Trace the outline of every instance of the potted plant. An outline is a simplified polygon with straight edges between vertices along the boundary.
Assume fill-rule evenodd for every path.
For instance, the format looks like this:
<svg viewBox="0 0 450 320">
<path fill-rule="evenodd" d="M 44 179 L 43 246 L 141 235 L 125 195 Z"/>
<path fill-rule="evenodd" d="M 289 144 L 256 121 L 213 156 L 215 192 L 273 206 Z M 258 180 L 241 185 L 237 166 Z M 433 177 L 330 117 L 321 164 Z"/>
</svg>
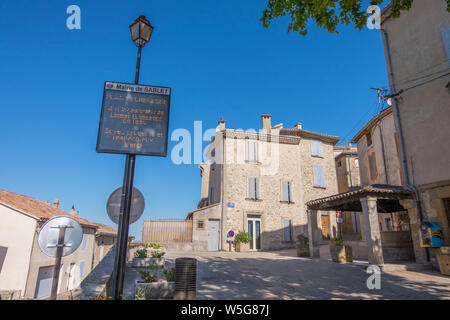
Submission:
<svg viewBox="0 0 450 320">
<path fill-rule="evenodd" d="M 352 253 L 352 249 L 351 246 L 349 246 L 343 245 L 343 240 L 339 238 L 333 238 L 330 242 L 330 252 L 332 260 L 332 261 L 340 263 L 351 262 L 353 261 Z"/>
<path fill-rule="evenodd" d="M 147 243 L 143 246 L 147 249 L 148 254 L 151 254 L 152 251 L 163 251 L 164 246 L 156 243 Z"/>
<path fill-rule="evenodd" d="M 249 251 L 249 243 L 251 239 L 250 235 L 246 232 L 244 231 L 240 231 L 236 234 L 235 239 L 235 246 L 236 252 L 244 252 Z"/>
<path fill-rule="evenodd" d="M 175 274 L 175 268 L 167 269 L 163 269 L 163 274 L 166 280 L 158 280 L 158 276 L 150 270 L 142 270 L 138 272 L 141 274 L 141 279 L 135 281 L 135 299 L 139 300 L 148 299 L 162 299 L 173 298 L 175 290 L 175 281 L 169 281 L 168 279 L 174 280 Z"/>
<path fill-rule="evenodd" d="M 299 234 L 297 237 L 296 248 L 297 256 L 300 257 L 309 257 L 310 255 L 309 245 L 309 241 L 308 237 L 304 236 L 303 234 Z"/>
<path fill-rule="evenodd" d="M 152 255 L 150 263 L 151 265 L 160 267 L 164 267 L 165 261 L 165 257 L 164 259 L 165 252 L 159 251 L 152 251 L 151 254 Z"/>
<path fill-rule="evenodd" d="M 134 256 L 132 264 L 133 267 L 146 267 L 150 266 L 151 260 L 152 259 L 147 256 L 147 251 L 144 247 L 143 249 L 138 249 L 134 254 Z"/>
</svg>

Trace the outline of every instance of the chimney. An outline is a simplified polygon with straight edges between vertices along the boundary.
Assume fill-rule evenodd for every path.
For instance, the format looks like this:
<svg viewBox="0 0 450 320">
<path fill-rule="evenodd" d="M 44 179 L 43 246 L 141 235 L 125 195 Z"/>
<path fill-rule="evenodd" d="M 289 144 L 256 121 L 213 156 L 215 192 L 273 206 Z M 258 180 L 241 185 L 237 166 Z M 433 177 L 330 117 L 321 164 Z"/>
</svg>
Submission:
<svg viewBox="0 0 450 320">
<path fill-rule="evenodd" d="M 79 215 L 79 212 L 78 211 L 74 209 L 74 205 L 73 205 L 69 213 L 70 215 L 77 216 Z"/>
<path fill-rule="evenodd" d="M 262 129 L 269 130 L 271 129 L 271 115 L 267 114 L 263 114 L 262 116 L 261 114 L 262 124 Z"/>
<path fill-rule="evenodd" d="M 53 205 L 56 209 L 57 208 L 59 207 L 59 200 L 57 199 L 55 199 Z"/>
<path fill-rule="evenodd" d="M 298 130 L 302 130 L 302 123 L 298 123 L 294 125 L 294 128 Z"/>
</svg>

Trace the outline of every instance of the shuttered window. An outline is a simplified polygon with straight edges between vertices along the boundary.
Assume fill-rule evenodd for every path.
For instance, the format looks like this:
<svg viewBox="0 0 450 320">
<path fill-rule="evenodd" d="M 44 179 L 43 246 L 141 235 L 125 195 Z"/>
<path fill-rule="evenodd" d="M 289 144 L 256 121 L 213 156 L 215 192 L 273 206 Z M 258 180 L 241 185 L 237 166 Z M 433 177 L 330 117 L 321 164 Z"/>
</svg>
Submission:
<svg viewBox="0 0 450 320">
<path fill-rule="evenodd" d="M 254 200 L 259 199 L 259 178 L 255 177 L 251 177 L 248 179 L 249 193 L 249 198 Z"/>
<path fill-rule="evenodd" d="M 82 241 L 82 250 L 85 250 L 87 245 L 87 234 L 83 234 Z"/>
<path fill-rule="evenodd" d="M 248 144 L 248 153 L 247 157 L 248 161 L 258 162 L 259 160 L 259 149 L 257 141 L 250 141 L 249 139 Z"/>
<path fill-rule="evenodd" d="M 292 202 L 291 189 L 291 182 L 286 180 L 282 181 L 282 201 L 287 202 Z"/>
<path fill-rule="evenodd" d="M 324 181 L 323 168 L 323 167 L 319 165 L 315 165 L 314 168 L 314 186 L 321 187 L 325 187 Z"/>
<path fill-rule="evenodd" d="M 377 168 L 376 164 L 375 153 L 374 155 L 373 153 L 368 156 L 369 160 L 370 174 L 372 179 L 375 179 L 377 176 Z"/>
<path fill-rule="evenodd" d="M 80 264 L 80 280 L 83 276 L 84 272 L 84 263 L 85 265 L 84 261 L 81 261 Z"/>
<path fill-rule="evenodd" d="M 322 156 L 322 146 L 320 141 L 318 141 L 314 140 L 313 142 L 312 140 L 312 155 L 315 156 Z"/>
<path fill-rule="evenodd" d="M 286 219 L 284 219 L 284 226 L 283 231 L 284 229 L 283 236 L 283 240 L 286 241 L 293 241 L 292 232 L 292 220 Z"/>
<path fill-rule="evenodd" d="M 209 200 L 210 204 L 213 204 L 214 202 L 214 189 L 212 186 L 210 189 Z"/>
</svg>

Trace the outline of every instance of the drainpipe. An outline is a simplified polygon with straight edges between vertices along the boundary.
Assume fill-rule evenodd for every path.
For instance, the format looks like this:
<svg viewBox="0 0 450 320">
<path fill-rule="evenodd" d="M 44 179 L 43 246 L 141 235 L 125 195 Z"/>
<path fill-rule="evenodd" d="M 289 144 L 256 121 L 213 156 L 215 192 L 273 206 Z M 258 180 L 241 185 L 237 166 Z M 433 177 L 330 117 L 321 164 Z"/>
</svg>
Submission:
<svg viewBox="0 0 450 320">
<path fill-rule="evenodd" d="M 224 214 L 224 184 L 225 186 L 224 181 L 225 174 L 224 176 L 225 166 L 225 131 L 222 131 L 222 169 L 221 176 L 222 174 L 221 183 L 221 200 L 222 204 L 221 209 L 221 213 L 220 234 L 220 238 L 219 236 L 220 242 L 220 249 L 223 250 L 223 234 Z"/>
<path fill-rule="evenodd" d="M 402 168 L 402 172 L 404 180 L 405 187 L 413 191 L 415 195 L 415 199 L 418 210 L 420 222 L 422 224 L 424 219 L 423 218 L 423 214 L 421 202 L 419 193 L 416 187 L 410 183 L 408 172 L 407 161 L 402 127 L 399 113 L 398 100 L 397 98 L 393 98 L 393 112 L 399 140 Z M 389 43 L 388 35 L 385 29 L 381 28 L 382 36 L 383 41 L 385 46 L 388 70 L 388 75 L 390 83 L 390 87 L 391 95 L 397 95 L 395 86 L 394 77 L 391 61 L 391 57 Z M 430 254 L 427 248 L 425 248 L 428 262 L 430 261 Z"/>
</svg>

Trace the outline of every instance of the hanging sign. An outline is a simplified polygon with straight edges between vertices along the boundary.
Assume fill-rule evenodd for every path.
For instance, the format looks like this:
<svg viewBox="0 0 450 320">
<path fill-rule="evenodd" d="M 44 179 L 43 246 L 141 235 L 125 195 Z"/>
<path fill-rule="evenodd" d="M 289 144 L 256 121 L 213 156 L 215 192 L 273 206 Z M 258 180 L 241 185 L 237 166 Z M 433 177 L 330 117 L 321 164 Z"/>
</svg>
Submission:
<svg viewBox="0 0 450 320">
<path fill-rule="evenodd" d="M 107 153 L 130 154 L 153 156 L 167 156 L 168 129 L 171 91 L 171 88 L 145 85 L 141 85 L 112 82 L 105 82 L 96 151 L 100 153 Z"/>
</svg>

